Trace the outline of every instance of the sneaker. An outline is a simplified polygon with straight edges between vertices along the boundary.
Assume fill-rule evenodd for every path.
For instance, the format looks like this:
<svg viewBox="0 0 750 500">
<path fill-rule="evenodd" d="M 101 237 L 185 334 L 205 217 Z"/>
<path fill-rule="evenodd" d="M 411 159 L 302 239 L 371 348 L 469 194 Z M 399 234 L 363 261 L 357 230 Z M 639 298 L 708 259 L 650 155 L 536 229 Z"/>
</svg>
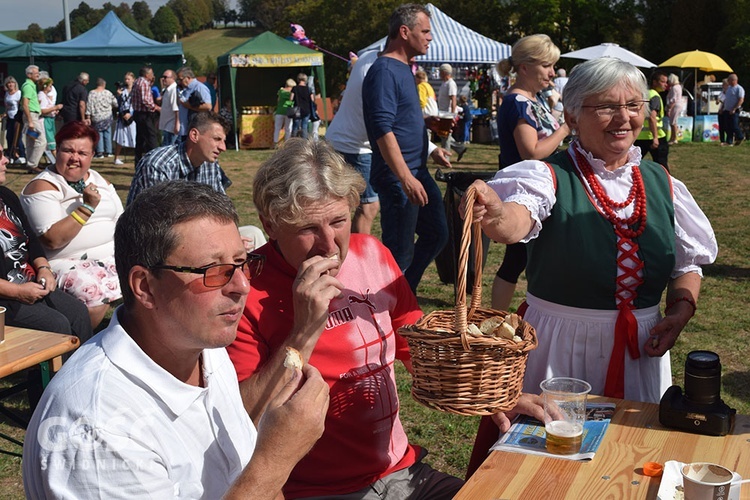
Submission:
<svg viewBox="0 0 750 500">
<path fill-rule="evenodd" d="M 114 162 L 115 165 L 123 165 L 124 163 L 123 161 L 119 159 L 115 159 Z"/>
<path fill-rule="evenodd" d="M 733 145 L 735 146 L 739 146 L 744 142 L 744 138 L 740 138 L 740 139 L 735 140 Z"/>
<path fill-rule="evenodd" d="M 104 158 L 104 153 L 97 153 L 95 156 L 95 158 Z"/>
<path fill-rule="evenodd" d="M 25 165 L 26 163 L 26 159 L 23 157 L 18 157 L 14 162 L 14 164 L 21 165 Z"/>
<path fill-rule="evenodd" d="M 113 157 L 113 154 L 112 153 L 108 153 L 105 155 L 106 157 L 107 158 Z"/>
</svg>

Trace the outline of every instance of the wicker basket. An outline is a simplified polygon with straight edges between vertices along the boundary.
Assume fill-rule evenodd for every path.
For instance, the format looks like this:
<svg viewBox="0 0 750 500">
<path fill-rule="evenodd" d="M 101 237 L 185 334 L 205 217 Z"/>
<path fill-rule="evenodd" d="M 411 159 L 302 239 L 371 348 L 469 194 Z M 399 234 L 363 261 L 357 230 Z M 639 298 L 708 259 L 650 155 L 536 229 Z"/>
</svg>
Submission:
<svg viewBox="0 0 750 500">
<path fill-rule="evenodd" d="M 481 308 L 482 245 L 480 224 L 472 222 L 472 209 L 476 194 L 475 187 L 469 187 L 466 193 L 466 209 L 458 263 L 458 277 L 456 285 L 456 305 L 453 311 L 435 311 L 425 316 L 414 325 L 407 325 L 399 329 L 399 333 L 408 340 L 414 369 L 412 392 L 414 399 L 425 406 L 442 411 L 462 415 L 487 415 L 512 409 L 520 397 L 528 352 L 537 346 L 536 332 L 528 323 L 522 321 L 517 333 L 522 338 L 521 342 L 488 336 L 477 338 L 467 334 L 468 323 L 478 324 L 491 317 L 506 317 L 507 312 Z M 473 234 L 476 277 L 473 289 L 471 305 L 467 312 L 466 294 L 469 241 Z"/>
</svg>

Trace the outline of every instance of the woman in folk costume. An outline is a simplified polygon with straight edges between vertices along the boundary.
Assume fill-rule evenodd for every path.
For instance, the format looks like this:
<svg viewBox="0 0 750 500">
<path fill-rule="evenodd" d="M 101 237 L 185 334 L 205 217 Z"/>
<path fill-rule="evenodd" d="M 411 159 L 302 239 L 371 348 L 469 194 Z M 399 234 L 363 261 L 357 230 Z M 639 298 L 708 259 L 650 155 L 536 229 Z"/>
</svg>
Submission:
<svg viewBox="0 0 750 500">
<path fill-rule="evenodd" d="M 536 328 L 540 346 L 529 354 L 523 391 L 538 393 L 541 380 L 558 375 L 588 380 L 594 394 L 656 403 L 671 384 L 669 350 L 696 310 L 703 265 L 714 262 L 718 249 L 711 225 L 683 183 L 673 177 L 660 165 L 641 158 L 640 150 L 632 145 L 644 124 L 647 86 L 644 76 L 636 67 L 612 57 L 587 61 L 574 68 L 565 90 L 565 120 L 576 134 L 568 149 L 541 161 L 525 161 L 503 169 L 489 182 L 476 181 L 477 197 L 473 210 L 487 236 L 504 243 L 528 242 L 528 294 L 523 309 L 524 319 Z M 497 428 L 482 425 L 475 453 L 481 451 L 480 441 Z M 666 306 L 663 317 L 658 306 L 666 288 Z"/>
</svg>

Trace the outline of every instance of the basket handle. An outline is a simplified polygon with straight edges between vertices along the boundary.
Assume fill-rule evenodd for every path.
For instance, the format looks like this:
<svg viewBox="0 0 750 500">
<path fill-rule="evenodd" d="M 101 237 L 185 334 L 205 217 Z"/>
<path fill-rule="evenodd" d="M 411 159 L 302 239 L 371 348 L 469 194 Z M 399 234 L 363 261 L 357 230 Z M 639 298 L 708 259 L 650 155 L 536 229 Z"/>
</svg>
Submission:
<svg viewBox="0 0 750 500">
<path fill-rule="evenodd" d="M 458 273 L 456 285 L 456 295 L 454 329 L 464 337 L 468 327 L 468 321 L 473 314 L 474 310 L 481 306 L 482 282 L 482 258 L 483 252 L 481 223 L 473 221 L 473 208 L 476 197 L 476 190 L 475 186 L 469 186 L 465 193 L 465 206 L 463 227 L 457 267 Z M 475 274 L 470 311 L 467 312 L 466 295 L 470 241 L 473 236 L 474 247 L 474 266 Z"/>
</svg>

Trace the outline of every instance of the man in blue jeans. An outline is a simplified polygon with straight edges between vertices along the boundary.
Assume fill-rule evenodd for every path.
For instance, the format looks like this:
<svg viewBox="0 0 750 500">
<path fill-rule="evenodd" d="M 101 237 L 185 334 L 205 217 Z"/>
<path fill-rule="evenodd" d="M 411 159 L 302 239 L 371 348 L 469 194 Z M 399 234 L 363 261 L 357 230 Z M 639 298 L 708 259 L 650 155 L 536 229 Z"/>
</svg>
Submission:
<svg viewBox="0 0 750 500">
<path fill-rule="evenodd" d="M 414 293 L 426 268 L 439 253 L 448 241 L 448 229 L 440 190 L 426 167 L 428 152 L 436 163 L 449 167 L 448 152 L 429 143 L 410 62 L 416 56 L 425 54 L 432 39 L 429 13 L 423 5 L 406 4 L 396 8 L 389 21 L 388 47 L 373 64 L 365 78 L 362 91 L 365 122 L 373 152 L 370 182 L 380 198 L 382 241 L 391 251 Z"/>
</svg>

